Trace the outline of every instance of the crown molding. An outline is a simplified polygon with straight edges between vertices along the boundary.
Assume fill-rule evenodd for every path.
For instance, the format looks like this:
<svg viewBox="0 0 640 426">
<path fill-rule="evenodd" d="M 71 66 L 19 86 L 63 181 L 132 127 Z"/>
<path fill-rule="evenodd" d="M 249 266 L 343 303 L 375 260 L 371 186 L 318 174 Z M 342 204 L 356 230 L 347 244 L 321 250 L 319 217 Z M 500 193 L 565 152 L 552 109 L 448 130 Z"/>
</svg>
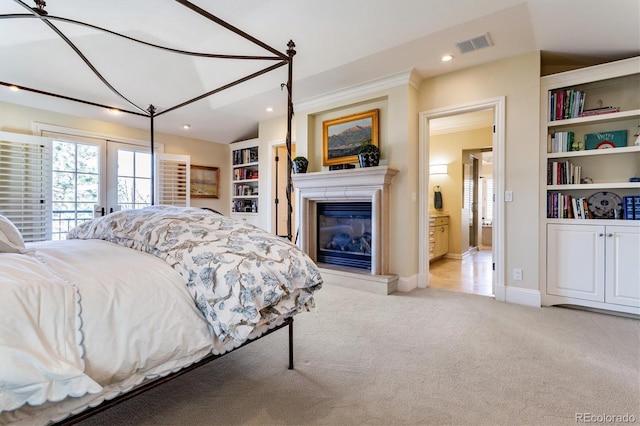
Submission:
<svg viewBox="0 0 640 426">
<path fill-rule="evenodd" d="M 408 85 L 418 90 L 422 79 L 414 69 L 409 70 L 394 74 L 378 79 L 368 81 L 363 83 L 327 93 L 319 96 L 302 100 L 295 103 L 296 110 L 304 111 L 321 109 L 335 103 L 346 102 L 354 98 L 375 94 L 381 91 L 404 85 Z"/>
</svg>

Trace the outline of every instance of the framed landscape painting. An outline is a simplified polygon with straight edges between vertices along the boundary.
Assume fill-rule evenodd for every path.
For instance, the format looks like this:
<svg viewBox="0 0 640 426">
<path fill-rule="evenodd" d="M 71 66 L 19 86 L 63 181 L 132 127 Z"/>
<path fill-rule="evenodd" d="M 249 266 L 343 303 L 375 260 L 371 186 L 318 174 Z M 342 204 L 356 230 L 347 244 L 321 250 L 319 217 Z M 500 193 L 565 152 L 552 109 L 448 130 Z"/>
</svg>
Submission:
<svg viewBox="0 0 640 426">
<path fill-rule="evenodd" d="M 190 198 L 219 198 L 219 189 L 220 173 L 218 167 L 212 167 L 191 165 L 190 170 Z"/>
<path fill-rule="evenodd" d="M 376 109 L 336 119 L 323 121 L 323 165 L 330 165 L 357 162 L 358 149 L 365 143 L 370 143 L 379 147 L 378 136 L 378 124 L 379 110 Z"/>
</svg>

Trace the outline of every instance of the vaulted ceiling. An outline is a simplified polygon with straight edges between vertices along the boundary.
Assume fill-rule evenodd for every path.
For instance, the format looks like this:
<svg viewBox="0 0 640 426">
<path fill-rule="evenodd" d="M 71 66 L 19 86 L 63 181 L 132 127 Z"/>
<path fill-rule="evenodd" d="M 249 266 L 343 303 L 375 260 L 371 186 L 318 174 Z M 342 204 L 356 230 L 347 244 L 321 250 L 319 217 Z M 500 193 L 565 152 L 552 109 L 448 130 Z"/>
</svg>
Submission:
<svg viewBox="0 0 640 426">
<path fill-rule="evenodd" d="M 277 51 L 286 53 L 288 40 L 294 40 L 297 53 L 294 58 L 294 103 L 412 69 L 425 78 L 540 49 L 546 66 L 590 64 L 640 55 L 640 2 L 636 0 L 244 0 L 236 1 L 194 0 L 190 3 L 249 34 Z M 0 82 L 11 83 L 124 109 L 147 108 L 151 103 L 161 111 L 276 63 L 271 59 L 223 59 L 188 56 L 136 43 L 119 36 L 71 22 L 80 21 L 149 43 L 192 52 L 255 56 L 274 56 L 273 52 L 231 32 L 184 5 L 185 1 L 157 0 L 46 0 L 49 24 L 31 11 L 33 0 L 0 0 Z M 256 136 L 258 121 L 286 115 L 286 92 L 280 88 L 287 78 L 286 66 L 158 117 L 155 124 L 157 131 L 225 143 Z M 126 114 L 112 115 L 104 109 L 0 86 L 0 100 L 143 128 L 149 127 L 148 118 Z M 487 34 L 492 46 L 462 54 L 455 44 Z M 455 56 L 449 63 L 439 61 L 446 52 Z M 57 34 L 52 25 L 69 39 L 68 44 Z M 93 67 L 93 71 L 74 49 L 73 45 Z M 188 131 L 181 126 L 190 123 Z M 130 101 L 123 100 L 114 90 Z"/>
</svg>

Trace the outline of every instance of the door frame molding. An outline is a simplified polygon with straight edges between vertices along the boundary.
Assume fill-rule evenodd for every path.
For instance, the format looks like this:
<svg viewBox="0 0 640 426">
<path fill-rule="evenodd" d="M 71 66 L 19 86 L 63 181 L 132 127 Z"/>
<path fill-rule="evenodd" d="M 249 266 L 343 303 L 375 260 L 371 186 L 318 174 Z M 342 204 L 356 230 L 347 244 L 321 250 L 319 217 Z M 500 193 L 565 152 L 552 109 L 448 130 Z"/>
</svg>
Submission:
<svg viewBox="0 0 640 426">
<path fill-rule="evenodd" d="M 275 223 L 277 219 L 275 212 L 275 204 L 272 203 L 275 198 L 275 190 L 276 186 L 274 169 L 275 167 L 275 161 L 273 157 L 273 154 L 276 147 L 286 145 L 286 140 L 282 139 L 269 141 L 268 145 L 269 153 L 267 156 L 267 162 L 268 174 L 267 189 L 266 193 L 269 194 L 270 206 L 267 210 L 267 230 L 270 232 L 275 233 Z M 295 187 L 290 195 L 295 204 Z M 296 209 L 294 204 L 294 210 L 292 213 L 292 218 L 295 218 L 296 214 Z M 292 147 L 296 143 L 293 137 L 291 141 Z M 295 236 L 295 230 L 292 230 L 294 238 Z M 283 205 L 286 206 L 286 199 Z"/>
<path fill-rule="evenodd" d="M 492 282 L 495 299 L 501 301 L 506 301 L 505 288 L 505 237 L 504 226 L 505 222 L 504 213 L 505 163 L 505 126 L 506 98 L 502 96 L 473 102 L 425 111 L 419 113 L 419 241 L 419 258 L 418 287 L 425 288 L 429 286 L 429 261 L 428 250 L 429 240 L 428 236 L 429 210 L 428 202 L 429 174 L 430 120 L 450 116 L 489 109 L 493 109 L 493 122 L 495 129 L 493 133 L 492 147 L 494 159 L 493 171 L 494 193 L 494 218 L 492 251 L 494 266 Z"/>
</svg>

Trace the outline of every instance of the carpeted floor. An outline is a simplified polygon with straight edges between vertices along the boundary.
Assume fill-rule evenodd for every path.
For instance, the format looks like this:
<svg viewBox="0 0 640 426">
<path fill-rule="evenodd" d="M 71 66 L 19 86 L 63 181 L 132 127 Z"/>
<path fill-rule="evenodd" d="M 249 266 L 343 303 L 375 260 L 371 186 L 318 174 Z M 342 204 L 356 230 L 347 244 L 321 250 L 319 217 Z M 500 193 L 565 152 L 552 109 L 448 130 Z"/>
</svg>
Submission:
<svg viewBox="0 0 640 426">
<path fill-rule="evenodd" d="M 540 425 L 577 424 L 576 417 L 627 415 L 640 422 L 640 320 L 564 308 L 533 308 L 497 302 L 491 298 L 432 289 L 422 289 L 385 296 L 327 285 L 317 295 L 317 312 L 297 315 L 295 322 L 295 370 L 287 370 L 287 334 L 285 329 L 85 421 L 81 425 L 485 425 Z"/>
</svg>

